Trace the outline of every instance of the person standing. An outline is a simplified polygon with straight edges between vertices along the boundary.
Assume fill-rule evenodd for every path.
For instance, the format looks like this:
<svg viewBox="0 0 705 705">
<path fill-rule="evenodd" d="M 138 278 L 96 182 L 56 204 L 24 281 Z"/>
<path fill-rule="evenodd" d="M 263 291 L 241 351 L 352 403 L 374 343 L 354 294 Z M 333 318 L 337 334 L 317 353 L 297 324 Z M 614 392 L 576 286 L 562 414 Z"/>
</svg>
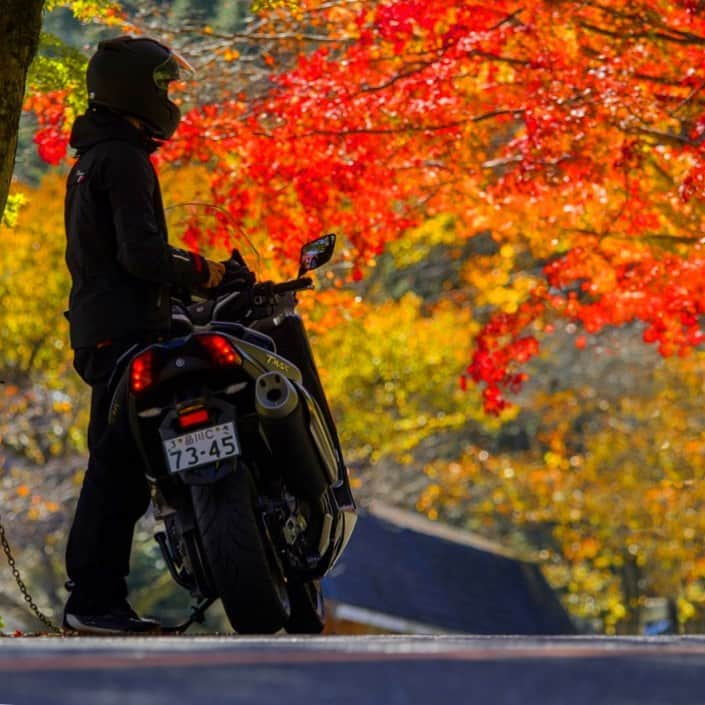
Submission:
<svg viewBox="0 0 705 705">
<path fill-rule="evenodd" d="M 139 455 L 121 414 L 111 407 L 110 377 L 120 357 L 135 344 L 148 343 L 168 335 L 171 309 L 170 292 L 172 288 L 216 287 L 224 275 L 224 265 L 169 245 L 158 178 L 149 155 L 173 135 L 180 121 L 180 109 L 168 96 L 169 85 L 191 70 L 186 62 L 166 46 L 148 37 L 122 37 L 101 41 L 87 68 L 88 110 L 74 122 L 70 142 L 79 157 L 68 175 L 65 205 L 66 261 L 72 280 L 68 313 L 75 369 L 92 391 L 87 443 L 90 456 L 67 544 L 66 565 L 70 595 L 65 606 L 63 624 L 66 629 L 96 633 L 140 633 L 159 629 L 157 622 L 139 617 L 128 602 L 126 585 L 134 526 L 149 506 L 149 490 Z"/>
</svg>

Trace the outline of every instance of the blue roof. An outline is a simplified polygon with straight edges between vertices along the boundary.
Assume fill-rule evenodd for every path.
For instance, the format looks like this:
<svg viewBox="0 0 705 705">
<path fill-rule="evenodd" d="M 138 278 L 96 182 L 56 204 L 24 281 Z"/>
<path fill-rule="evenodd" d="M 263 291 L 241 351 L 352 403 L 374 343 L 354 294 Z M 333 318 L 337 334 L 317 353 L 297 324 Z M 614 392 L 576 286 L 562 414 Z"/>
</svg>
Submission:
<svg viewBox="0 0 705 705">
<path fill-rule="evenodd" d="M 431 534 L 421 528 L 405 526 L 360 509 L 360 516 L 349 544 L 340 560 L 323 583 L 324 593 L 328 599 L 446 631 L 480 634 L 575 634 L 576 629 L 537 565 L 503 555 L 486 548 Z"/>
</svg>

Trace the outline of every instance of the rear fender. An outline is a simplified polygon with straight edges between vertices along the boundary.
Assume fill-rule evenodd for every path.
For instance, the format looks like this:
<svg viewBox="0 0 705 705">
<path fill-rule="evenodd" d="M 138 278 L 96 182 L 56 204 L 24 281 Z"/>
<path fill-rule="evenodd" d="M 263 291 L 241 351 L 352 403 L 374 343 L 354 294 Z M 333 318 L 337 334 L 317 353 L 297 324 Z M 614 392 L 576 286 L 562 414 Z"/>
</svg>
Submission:
<svg viewBox="0 0 705 705">
<path fill-rule="evenodd" d="M 221 462 L 202 466 L 192 469 L 179 472 L 178 476 L 185 485 L 206 485 L 215 483 L 227 475 L 234 472 L 239 471 L 239 457 L 234 457 Z"/>
</svg>

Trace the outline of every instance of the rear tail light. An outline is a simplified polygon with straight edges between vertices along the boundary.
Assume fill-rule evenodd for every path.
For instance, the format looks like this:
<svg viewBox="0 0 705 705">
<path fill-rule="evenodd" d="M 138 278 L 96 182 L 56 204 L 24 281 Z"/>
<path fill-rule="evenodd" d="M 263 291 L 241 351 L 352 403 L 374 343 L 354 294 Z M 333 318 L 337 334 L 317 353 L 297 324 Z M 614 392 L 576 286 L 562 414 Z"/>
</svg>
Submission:
<svg viewBox="0 0 705 705">
<path fill-rule="evenodd" d="M 181 413 L 178 418 L 179 427 L 183 430 L 186 430 L 209 422 L 209 414 L 207 409 L 203 408 L 198 408 L 196 409 L 192 409 Z"/>
<path fill-rule="evenodd" d="M 206 349 L 215 363 L 220 366 L 242 365 L 242 359 L 238 353 L 226 338 L 222 336 L 213 334 L 206 334 L 197 337 L 199 344 Z"/>
<path fill-rule="evenodd" d="M 214 364 L 220 367 L 238 366 L 242 364 L 242 359 L 238 352 L 224 336 L 213 334 L 204 334 L 193 337 L 201 348 L 207 352 L 209 357 Z M 131 363 L 130 380 L 130 386 L 131 392 L 137 394 L 144 391 L 154 384 L 156 378 L 155 371 L 157 360 L 154 349 L 148 349 L 137 356 Z"/>
<path fill-rule="evenodd" d="M 153 384 L 153 368 L 154 354 L 153 350 L 146 350 L 135 358 L 132 362 L 131 366 L 130 381 L 130 388 L 133 393 L 140 393 Z"/>
</svg>

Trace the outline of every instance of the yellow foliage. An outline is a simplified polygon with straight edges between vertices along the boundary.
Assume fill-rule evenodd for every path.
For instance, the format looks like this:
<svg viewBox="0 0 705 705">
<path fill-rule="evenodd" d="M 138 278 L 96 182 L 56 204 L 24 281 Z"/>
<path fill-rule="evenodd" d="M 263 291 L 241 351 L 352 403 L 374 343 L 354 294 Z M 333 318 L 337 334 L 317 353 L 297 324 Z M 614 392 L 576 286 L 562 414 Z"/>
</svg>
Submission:
<svg viewBox="0 0 705 705">
<path fill-rule="evenodd" d="M 5 209 L 0 220 L 0 224 L 1 224 L 7 227 L 12 227 L 16 224 L 20 208 L 26 201 L 26 197 L 21 193 L 9 194 L 6 204 Z"/>
<path fill-rule="evenodd" d="M 56 173 L 50 173 L 37 188 L 21 187 L 26 199 L 20 218 L 13 228 L 0 225 L 0 308 L 0 370 L 21 375 L 40 371 L 58 387 L 68 370 L 68 324 L 63 315 L 68 299 L 69 280 L 64 261 L 65 242 L 63 216 L 64 178 Z"/>
<path fill-rule="evenodd" d="M 479 526 L 486 519 L 500 527 L 509 502 L 515 527 L 551 526 L 552 539 L 559 548 L 558 552 L 540 556 L 554 585 L 569 590 L 566 603 L 573 613 L 585 619 L 600 619 L 608 632 L 620 631 L 623 622 L 632 619 L 636 606 L 625 601 L 623 580 L 630 571 L 636 571 L 643 594 L 668 597 L 683 596 L 678 609 L 682 620 L 703 620 L 705 611 L 705 424 L 701 411 L 705 358 L 700 352 L 686 359 L 667 360 L 656 370 L 653 391 L 603 403 L 590 389 L 538 395 L 533 410 L 542 419 L 532 449 L 506 455 L 493 455 L 474 445 L 457 461 L 433 463 L 425 470 L 432 482 L 419 500 L 418 509 L 426 513 L 456 508 L 459 496 L 470 525 Z M 557 559 L 564 571 L 556 570 Z"/>
<path fill-rule="evenodd" d="M 312 339 L 324 384 L 337 417 L 344 446 L 351 462 L 375 461 L 387 454 L 393 454 L 402 460 L 409 459 L 408 452 L 426 438 L 462 427 L 472 420 L 482 424 L 491 423 L 482 413 L 478 399 L 460 389 L 457 379 L 466 366 L 471 335 L 476 326 L 469 310 L 445 302 L 426 312 L 419 297 L 409 293 L 397 302 L 390 301 L 375 305 L 355 299 L 352 293 L 338 292 L 338 304 L 347 315 L 331 321 L 328 326 L 314 326 Z M 325 299 L 315 297 L 309 317 L 313 321 L 331 315 L 331 307 L 326 305 Z"/>
<path fill-rule="evenodd" d="M 284 8 L 288 10 L 293 10 L 299 8 L 302 3 L 298 0 L 253 0 L 251 7 L 251 12 L 260 12 L 264 10 L 268 10 L 280 8 Z"/>
<path fill-rule="evenodd" d="M 508 313 L 516 312 L 520 304 L 527 299 L 530 292 L 535 288 L 537 279 L 521 271 L 514 272 L 518 252 L 517 248 L 508 244 L 504 244 L 496 255 L 474 257 L 467 260 L 463 267 L 462 274 L 464 278 L 476 291 L 474 299 L 477 306 L 490 306 Z"/>
<path fill-rule="evenodd" d="M 117 23 L 117 16 L 120 7 L 119 3 L 112 0 L 46 0 L 45 7 L 45 11 L 50 11 L 61 7 L 68 8 L 77 19 L 84 22 L 99 21 L 104 24 L 110 25 Z"/>
<path fill-rule="evenodd" d="M 440 245 L 457 245 L 457 235 L 452 217 L 444 214 L 430 219 L 420 226 L 405 233 L 403 238 L 391 243 L 389 250 L 397 267 L 407 267 L 422 261 L 428 256 L 433 248 Z"/>
</svg>

